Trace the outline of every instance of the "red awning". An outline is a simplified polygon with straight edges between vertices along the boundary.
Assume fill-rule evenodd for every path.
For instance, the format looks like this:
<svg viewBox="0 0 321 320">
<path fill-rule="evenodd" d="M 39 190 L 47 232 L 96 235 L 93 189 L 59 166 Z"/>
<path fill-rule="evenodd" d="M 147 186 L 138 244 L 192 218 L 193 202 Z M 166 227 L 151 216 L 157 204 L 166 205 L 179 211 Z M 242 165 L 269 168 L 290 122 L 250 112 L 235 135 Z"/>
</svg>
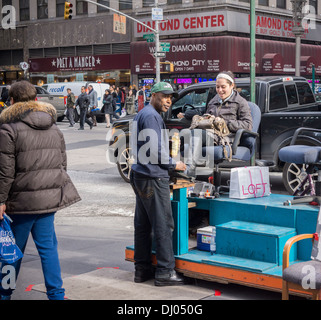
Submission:
<svg viewBox="0 0 321 320">
<path fill-rule="evenodd" d="M 273 73 L 278 74 L 283 73 L 283 57 L 278 53 L 268 53 L 264 55 L 262 59 L 261 72 L 264 73 Z"/>
<path fill-rule="evenodd" d="M 250 38 L 227 36 L 215 36 L 217 37 L 190 38 L 162 40 L 171 44 L 170 50 L 161 61 L 171 61 L 174 65 L 174 73 L 180 74 L 195 73 L 217 73 L 223 70 L 230 70 L 237 73 L 250 73 Z M 295 63 L 295 43 L 260 39 L 256 39 L 256 72 L 263 74 L 278 74 L 294 73 Z M 142 53 L 149 54 L 154 53 L 155 44 L 141 41 L 131 43 L 131 69 L 133 74 L 154 74 L 156 70 L 151 70 L 147 65 L 145 68 L 141 57 Z M 310 56 L 314 59 L 316 72 L 317 75 L 321 75 L 321 47 L 316 45 L 309 45 L 301 44 L 301 52 L 303 56 Z M 310 74 L 306 67 L 301 75 Z M 271 68 L 267 67 L 270 62 Z"/>
<path fill-rule="evenodd" d="M 312 67 L 313 65 L 316 66 L 316 59 L 314 57 L 308 56 L 301 56 L 301 60 L 300 64 L 301 66 L 300 70 L 301 74 L 312 75 Z"/>
</svg>

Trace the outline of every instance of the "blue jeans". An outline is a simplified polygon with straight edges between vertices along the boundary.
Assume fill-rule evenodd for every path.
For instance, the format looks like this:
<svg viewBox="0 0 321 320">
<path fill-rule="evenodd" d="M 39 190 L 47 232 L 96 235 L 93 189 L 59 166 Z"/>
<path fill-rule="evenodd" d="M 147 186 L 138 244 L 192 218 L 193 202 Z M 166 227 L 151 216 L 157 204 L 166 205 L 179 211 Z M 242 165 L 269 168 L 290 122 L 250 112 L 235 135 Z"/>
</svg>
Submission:
<svg viewBox="0 0 321 320">
<path fill-rule="evenodd" d="M 47 214 L 30 214 L 12 215 L 11 217 L 13 221 L 11 225 L 12 230 L 15 237 L 16 243 L 23 253 L 24 252 L 30 232 L 31 232 L 34 241 L 40 257 L 41 261 L 47 294 L 49 300 L 64 300 L 65 291 L 62 287 L 63 282 L 61 276 L 60 262 L 59 261 L 57 246 L 57 241 L 54 226 L 54 213 L 49 213 Z M 13 293 L 13 289 L 3 289 L 0 282 L 0 295 L 9 296 Z M 16 279 L 18 276 L 22 258 L 13 264 L 15 268 L 16 272 Z M 0 279 L 6 275 L 0 273 Z M 2 271 L 5 264 L 2 264 L 1 269 Z"/>
</svg>

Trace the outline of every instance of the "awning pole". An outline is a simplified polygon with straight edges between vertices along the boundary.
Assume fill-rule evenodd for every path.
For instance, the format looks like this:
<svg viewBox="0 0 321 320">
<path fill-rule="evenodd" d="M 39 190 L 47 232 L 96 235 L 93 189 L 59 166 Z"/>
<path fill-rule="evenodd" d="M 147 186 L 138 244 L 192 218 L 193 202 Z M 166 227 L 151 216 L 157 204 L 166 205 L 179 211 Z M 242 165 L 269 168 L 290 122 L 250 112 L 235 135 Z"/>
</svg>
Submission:
<svg viewBox="0 0 321 320">
<path fill-rule="evenodd" d="M 251 100 L 254 104 L 255 102 L 255 74 L 256 63 L 255 42 L 255 31 L 256 27 L 255 20 L 255 0 L 251 0 L 250 7 L 250 71 L 251 91 Z"/>
<path fill-rule="evenodd" d="M 251 94 L 250 96 L 251 102 L 255 103 L 256 98 L 255 95 L 255 74 L 256 63 L 255 42 L 255 32 L 256 28 L 255 17 L 255 0 L 251 0 L 250 5 L 250 78 Z M 255 151 L 251 159 L 251 166 L 255 165 Z"/>
</svg>

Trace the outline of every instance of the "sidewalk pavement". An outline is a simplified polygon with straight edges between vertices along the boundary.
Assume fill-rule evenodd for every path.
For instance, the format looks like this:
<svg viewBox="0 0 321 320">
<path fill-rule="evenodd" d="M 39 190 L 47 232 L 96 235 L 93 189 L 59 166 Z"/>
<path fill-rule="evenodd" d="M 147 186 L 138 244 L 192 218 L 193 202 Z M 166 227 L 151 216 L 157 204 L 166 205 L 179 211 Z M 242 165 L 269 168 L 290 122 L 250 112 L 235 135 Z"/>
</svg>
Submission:
<svg viewBox="0 0 321 320">
<path fill-rule="evenodd" d="M 58 242 L 58 247 L 63 280 L 67 300 L 116 300 L 120 301 L 139 300 L 153 300 L 157 301 L 172 300 L 189 300 L 193 301 L 206 300 L 276 300 L 281 298 L 282 294 L 233 284 L 227 284 L 191 279 L 191 283 L 187 285 L 174 287 L 155 287 L 153 280 L 142 283 L 134 283 L 134 264 L 125 260 L 125 247 L 133 244 L 133 218 L 116 216 L 78 217 L 62 216 L 58 212 L 55 223 Z M 47 300 L 40 260 L 32 239 L 29 239 L 18 280 L 16 289 L 11 300 Z"/>
<path fill-rule="evenodd" d="M 143 283 L 134 283 L 133 278 L 135 273 L 114 268 L 102 268 L 97 270 L 76 276 L 70 277 L 64 279 L 64 287 L 66 291 L 66 298 L 70 300 L 156 300 L 198 300 L 206 298 L 214 294 L 213 290 L 201 287 L 191 284 L 181 286 L 161 287 L 155 287 L 153 279 Z M 45 292 L 45 288 L 43 284 L 33 286 L 32 290 Z"/>
</svg>

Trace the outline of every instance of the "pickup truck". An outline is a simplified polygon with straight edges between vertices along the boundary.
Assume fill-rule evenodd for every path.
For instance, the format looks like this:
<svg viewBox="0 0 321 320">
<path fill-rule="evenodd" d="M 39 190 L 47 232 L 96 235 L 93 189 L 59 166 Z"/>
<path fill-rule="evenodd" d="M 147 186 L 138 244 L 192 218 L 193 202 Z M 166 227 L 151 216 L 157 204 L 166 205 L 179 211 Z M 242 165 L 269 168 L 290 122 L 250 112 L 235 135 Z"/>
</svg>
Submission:
<svg viewBox="0 0 321 320">
<path fill-rule="evenodd" d="M 317 102 L 309 84 L 305 78 L 288 76 L 270 76 L 268 77 L 256 77 L 256 104 L 260 107 L 262 115 L 257 142 L 256 159 L 263 159 L 270 167 L 270 171 L 283 171 L 283 182 L 288 192 L 292 194 L 306 175 L 305 167 L 294 164 L 282 163 L 277 156 L 280 148 L 289 145 L 294 131 L 300 127 L 321 128 L 321 103 Z M 189 86 L 179 92 L 179 97 L 173 100 L 172 107 L 163 115 L 166 126 L 169 130 L 174 128 L 181 129 L 189 127 L 190 121 L 185 118 L 181 119 L 177 118 L 178 113 L 191 109 L 200 114 L 204 113 L 208 103 L 216 94 L 215 81 L 208 81 Z M 110 139 L 108 152 L 115 157 L 120 174 L 124 180 L 129 181 L 128 176 L 130 169 L 130 158 L 128 149 L 129 135 L 129 124 L 134 116 L 126 116 L 114 122 L 113 127 L 113 132 L 120 128 L 127 137 L 115 137 Z M 250 78 L 238 78 L 236 82 L 237 89 L 245 99 L 250 100 Z M 321 145 L 321 136 L 304 134 L 298 140 L 297 144 Z M 115 142 L 123 138 L 125 148 L 118 152 Z M 231 166 L 226 162 L 226 167 Z"/>
</svg>

